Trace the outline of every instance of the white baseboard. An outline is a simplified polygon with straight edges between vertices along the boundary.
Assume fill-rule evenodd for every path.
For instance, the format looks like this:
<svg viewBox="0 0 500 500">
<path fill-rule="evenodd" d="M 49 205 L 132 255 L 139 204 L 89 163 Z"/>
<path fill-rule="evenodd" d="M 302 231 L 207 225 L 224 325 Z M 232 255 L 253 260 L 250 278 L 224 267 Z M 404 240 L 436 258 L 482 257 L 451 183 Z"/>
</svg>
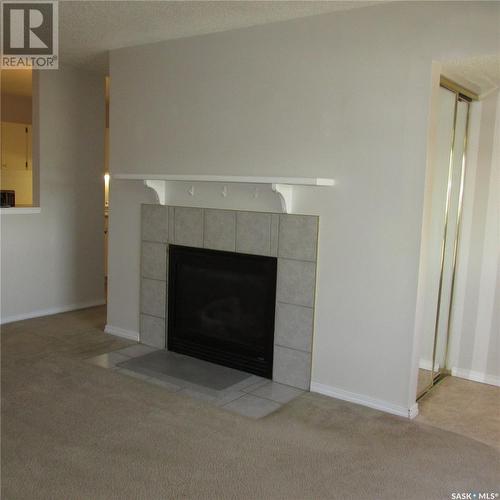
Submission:
<svg viewBox="0 0 500 500">
<path fill-rule="evenodd" d="M 106 333 L 124 338 L 138 342 L 139 342 L 139 332 L 132 331 L 124 329 L 107 324 L 106 325 L 104 329 L 105 333 Z"/>
<path fill-rule="evenodd" d="M 500 387 L 500 377 L 486 374 L 484 372 L 480 372 L 476 371 L 457 368 L 456 367 L 451 370 L 452 376 L 469 380 L 483 383 Z"/>
<path fill-rule="evenodd" d="M 0 324 L 4 325 L 10 323 L 23 320 L 46 316 L 82 309 L 98 306 L 105 305 L 105 300 L 101 299 L 97 300 L 59 306 L 47 309 L 32 311 L 28 313 L 18 314 L 0 318 Z"/>
<path fill-rule="evenodd" d="M 418 415 L 418 405 L 416 402 L 412 407 L 408 408 L 392 404 L 385 401 L 374 399 L 367 396 L 339 389 L 326 385 L 314 382 L 311 382 L 311 391 L 349 402 L 362 405 L 396 415 L 412 419 Z"/>
</svg>

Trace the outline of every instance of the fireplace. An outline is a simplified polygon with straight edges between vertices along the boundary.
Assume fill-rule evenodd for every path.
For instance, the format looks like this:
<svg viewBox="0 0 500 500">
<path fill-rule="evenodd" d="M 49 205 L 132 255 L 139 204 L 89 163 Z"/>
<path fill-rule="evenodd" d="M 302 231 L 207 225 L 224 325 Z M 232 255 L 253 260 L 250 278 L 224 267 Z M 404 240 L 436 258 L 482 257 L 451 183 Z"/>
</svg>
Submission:
<svg viewBox="0 0 500 500">
<path fill-rule="evenodd" d="M 165 348 L 268 377 L 277 382 L 306 390 L 310 388 L 314 318 L 318 228 L 318 216 L 145 204 L 141 207 L 140 342 L 161 349 Z"/>
<path fill-rule="evenodd" d="M 198 248 L 176 245 L 169 245 L 168 294 L 168 349 L 272 379 L 275 317 L 277 259 L 272 257 Z"/>
</svg>

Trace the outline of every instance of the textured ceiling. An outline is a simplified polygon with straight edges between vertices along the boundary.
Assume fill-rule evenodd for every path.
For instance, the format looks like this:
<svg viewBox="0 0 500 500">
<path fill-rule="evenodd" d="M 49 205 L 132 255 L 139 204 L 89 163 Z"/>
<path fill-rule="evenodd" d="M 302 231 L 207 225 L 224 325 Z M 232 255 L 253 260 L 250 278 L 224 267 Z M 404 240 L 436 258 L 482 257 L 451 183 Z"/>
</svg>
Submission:
<svg viewBox="0 0 500 500">
<path fill-rule="evenodd" d="M 59 1 L 59 50 L 61 62 L 105 73 L 107 69 L 107 51 L 112 49 L 239 28 L 336 11 L 364 7 L 380 3 L 375 1 L 207 1 Z"/>
<path fill-rule="evenodd" d="M 64 64 L 79 66 L 106 74 L 108 65 L 107 51 L 111 49 L 238 28 L 337 11 L 376 5 L 383 2 L 371 1 L 170 1 L 82 1 L 67 0 L 59 2 L 60 14 L 59 26 L 60 50 L 60 61 Z M 471 59 L 446 61 L 441 68 L 444 75 L 480 95 L 484 95 L 500 87 L 500 55 L 490 55 Z M 13 93 L 20 95 L 31 95 L 31 71 L 3 71 L 2 76 L 2 92 Z"/>
<path fill-rule="evenodd" d="M 500 87 L 500 55 L 497 54 L 461 60 L 447 61 L 442 66 L 442 73 L 450 79 L 481 96 L 483 96 Z"/>
</svg>

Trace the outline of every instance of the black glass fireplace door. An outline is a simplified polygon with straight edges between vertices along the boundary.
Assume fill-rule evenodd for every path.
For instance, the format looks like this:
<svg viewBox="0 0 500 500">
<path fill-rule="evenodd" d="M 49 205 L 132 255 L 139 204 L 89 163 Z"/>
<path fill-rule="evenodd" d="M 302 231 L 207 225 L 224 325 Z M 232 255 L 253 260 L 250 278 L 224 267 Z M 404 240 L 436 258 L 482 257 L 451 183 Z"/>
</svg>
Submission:
<svg viewBox="0 0 500 500">
<path fill-rule="evenodd" d="M 168 301 L 168 349 L 272 379 L 277 258 L 170 245 L 169 250 Z"/>
</svg>

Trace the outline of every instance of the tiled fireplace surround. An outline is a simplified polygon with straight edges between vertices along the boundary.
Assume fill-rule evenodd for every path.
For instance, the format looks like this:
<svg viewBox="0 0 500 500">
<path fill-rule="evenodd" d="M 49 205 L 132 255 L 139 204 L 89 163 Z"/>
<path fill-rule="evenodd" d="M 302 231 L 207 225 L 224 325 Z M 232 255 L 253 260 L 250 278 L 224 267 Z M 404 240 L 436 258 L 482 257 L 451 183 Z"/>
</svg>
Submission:
<svg viewBox="0 0 500 500">
<path fill-rule="evenodd" d="M 317 255 L 318 217 L 312 216 L 170 206 L 143 204 L 141 216 L 142 251 L 141 256 L 141 274 L 140 339 L 142 343 L 159 348 L 166 348 L 167 288 L 168 271 L 167 260 L 169 243 L 201 248 L 277 257 L 278 261 L 274 345 L 273 381 L 306 390 L 310 388 Z"/>
</svg>

